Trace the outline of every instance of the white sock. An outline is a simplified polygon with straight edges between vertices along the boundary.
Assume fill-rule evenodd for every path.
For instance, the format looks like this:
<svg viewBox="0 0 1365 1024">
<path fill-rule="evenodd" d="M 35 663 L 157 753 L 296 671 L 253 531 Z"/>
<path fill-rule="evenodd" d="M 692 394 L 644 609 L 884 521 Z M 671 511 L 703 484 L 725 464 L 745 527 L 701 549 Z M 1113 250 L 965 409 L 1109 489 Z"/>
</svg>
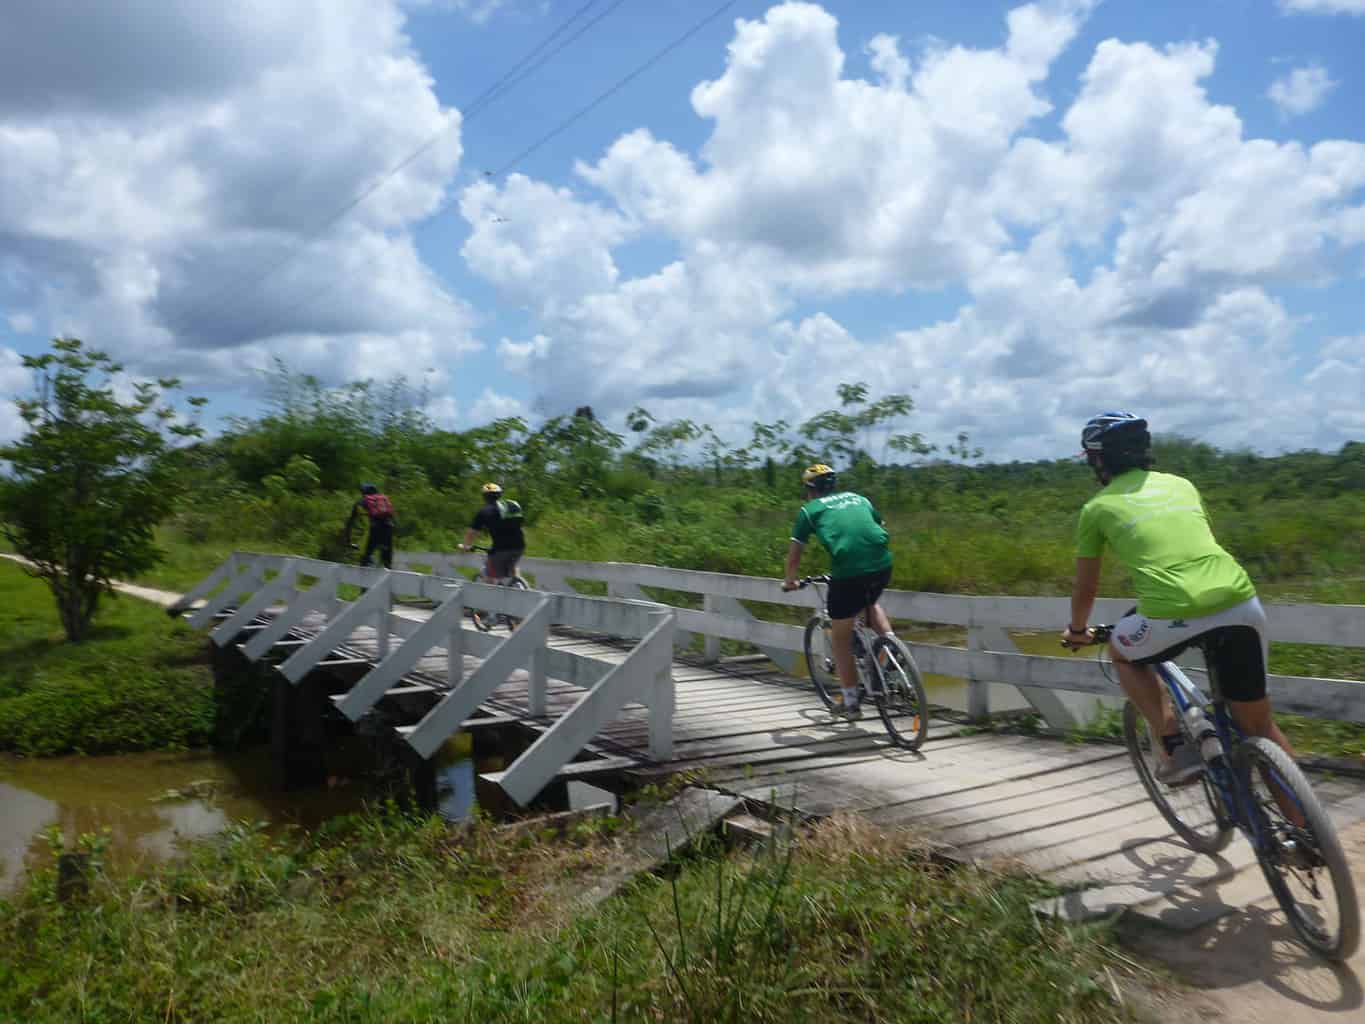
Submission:
<svg viewBox="0 0 1365 1024">
<path fill-rule="evenodd" d="M 850 707 L 857 706 L 859 702 L 858 690 L 856 688 L 842 688 L 844 703 L 844 707 Z"/>
</svg>

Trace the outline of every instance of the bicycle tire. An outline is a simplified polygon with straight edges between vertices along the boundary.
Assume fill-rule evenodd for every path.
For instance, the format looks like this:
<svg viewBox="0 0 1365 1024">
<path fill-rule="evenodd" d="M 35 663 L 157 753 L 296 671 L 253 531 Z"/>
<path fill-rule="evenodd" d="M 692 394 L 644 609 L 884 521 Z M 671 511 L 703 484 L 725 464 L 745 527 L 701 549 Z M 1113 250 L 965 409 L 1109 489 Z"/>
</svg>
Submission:
<svg viewBox="0 0 1365 1024">
<path fill-rule="evenodd" d="M 1355 952 L 1360 940 L 1360 920 L 1358 899 L 1353 880 L 1336 830 L 1302 771 L 1282 748 L 1265 737 L 1250 737 L 1238 744 L 1233 754 L 1233 764 L 1246 793 L 1255 795 L 1253 769 L 1259 763 L 1269 767 L 1278 778 L 1275 783 L 1286 790 L 1303 814 L 1306 825 L 1297 832 L 1307 832 L 1323 864 L 1302 870 L 1282 863 L 1278 850 L 1256 850 L 1257 857 L 1270 888 L 1295 931 L 1308 947 L 1328 959 L 1340 962 Z M 1320 871 L 1331 881 L 1339 922 L 1334 934 L 1313 927 L 1291 888 L 1289 875 L 1298 879 L 1300 870 L 1305 872 L 1310 886 L 1316 887 Z M 1254 801 L 1249 812 L 1259 816 L 1263 829 L 1273 830 L 1260 801 Z"/>
<path fill-rule="evenodd" d="M 509 632 L 514 631 L 520 624 L 521 618 L 503 613 L 497 616 L 499 624 L 507 628 Z M 502 584 L 505 588 L 525 591 L 530 589 L 525 580 L 518 576 L 513 576 L 508 578 L 506 582 Z"/>
<path fill-rule="evenodd" d="M 491 623 L 485 615 L 481 615 L 477 609 L 467 606 L 466 610 L 475 627 L 480 631 L 486 633 L 491 631 L 492 627 Z M 474 583 L 487 583 L 491 582 L 479 572 L 470 581 Z"/>
<path fill-rule="evenodd" d="M 803 648 L 808 669 L 816 691 L 826 708 L 833 710 L 836 706 L 836 694 L 842 702 L 841 688 L 834 662 L 830 621 L 825 616 L 813 615 L 804 629 Z"/>
<path fill-rule="evenodd" d="M 1125 706 L 1123 718 L 1124 737 L 1130 758 L 1147 793 L 1166 821 L 1187 845 L 1195 852 L 1212 855 L 1225 848 L 1233 836 L 1234 827 L 1221 798 L 1205 773 L 1197 783 L 1173 789 L 1156 779 L 1153 768 L 1142 745 L 1146 736 L 1146 750 L 1151 750 L 1152 738 L 1146 722 L 1130 701 Z"/>
<path fill-rule="evenodd" d="M 878 637 L 872 648 L 874 669 L 880 676 L 881 692 L 875 695 L 875 702 L 884 725 L 894 744 L 915 751 L 924 741 L 928 733 L 929 704 L 921 675 L 908 649 L 901 644 L 884 637 Z"/>
</svg>

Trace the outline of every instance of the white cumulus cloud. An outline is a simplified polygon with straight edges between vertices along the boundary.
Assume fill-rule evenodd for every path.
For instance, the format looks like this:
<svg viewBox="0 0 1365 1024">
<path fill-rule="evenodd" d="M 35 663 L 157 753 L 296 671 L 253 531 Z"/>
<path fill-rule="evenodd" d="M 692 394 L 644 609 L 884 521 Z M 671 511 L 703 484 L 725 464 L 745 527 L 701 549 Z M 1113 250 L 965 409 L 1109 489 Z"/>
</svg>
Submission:
<svg viewBox="0 0 1365 1024">
<path fill-rule="evenodd" d="M 378 377 L 408 365 L 404 346 L 415 343 L 449 361 L 474 348 L 471 312 L 421 263 L 409 230 L 441 205 L 461 157 L 460 114 L 438 102 L 430 76 L 411 48 L 396 0 L 301 0 L 273 3 L 86 6 L 10 0 L 0 52 L 0 304 L 24 308 L 49 333 L 71 333 L 114 352 L 142 371 L 175 371 L 214 384 L 231 384 L 274 355 L 319 370 L 331 381 L 343 367 Z M 324 228 L 327 219 L 419 146 L 430 146 L 336 224 Z"/>
<path fill-rule="evenodd" d="M 1285 12 L 1329 15 L 1342 14 L 1365 15 L 1365 0 L 1280 0 L 1280 6 Z"/>
<path fill-rule="evenodd" d="M 1266 94 L 1284 116 L 1289 117 L 1308 113 L 1320 107 L 1327 97 L 1339 83 L 1333 79 L 1325 68 L 1319 65 L 1312 65 L 1292 70 L 1273 81 Z"/>
<path fill-rule="evenodd" d="M 915 427 L 941 439 L 966 429 L 995 457 L 1029 457 L 1074 450 L 1076 425 L 1101 406 L 1140 407 L 1158 425 L 1230 445 L 1334 445 L 1348 437 L 1358 398 L 1327 389 L 1335 414 L 1306 421 L 1302 402 L 1343 355 L 1300 342 L 1305 325 L 1289 315 L 1277 289 L 1334 281 L 1352 266 L 1342 252 L 1365 241 L 1365 145 L 1353 138 L 1305 143 L 1249 137 L 1235 108 L 1211 100 L 1205 86 L 1220 56 L 1213 39 L 1167 45 L 1103 40 L 1090 52 L 1079 82 L 1052 82 L 1055 60 L 1074 40 L 1092 5 L 1047 1 L 1011 10 L 996 47 L 973 48 L 936 41 L 908 60 L 888 34 L 869 41 L 873 81 L 848 73 L 836 18 L 816 4 L 788 1 L 736 26 L 722 74 L 693 88 L 691 105 L 711 130 L 695 153 L 641 128 L 622 134 L 599 159 L 576 164 L 582 188 L 554 187 L 519 177 L 466 190 L 461 207 L 474 232 L 464 252 L 472 269 L 519 297 L 553 346 L 504 342 L 503 360 L 529 373 L 540 398 L 553 410 L 589 404 L 608 414 L 641 402 L 657 413 L 709 420 L 738 437 L 752 420 L 800 419 L 835 403 L 834 384 L 857 379 L 916 398 Z M 820 307 L 881 293 L 888 327 L 862 335 Z M 640 240 L 662 242 L 673 255 L 658 269 L 626 273 L 621 249 Z M 915 296 L 945 288 L 964 295 L 956 315 L 935 321 L 917 311 Z M 538 224 L 513 233 L 522 200 L 533 213 L 556 211 L 561 233 Z"/>
</svg>

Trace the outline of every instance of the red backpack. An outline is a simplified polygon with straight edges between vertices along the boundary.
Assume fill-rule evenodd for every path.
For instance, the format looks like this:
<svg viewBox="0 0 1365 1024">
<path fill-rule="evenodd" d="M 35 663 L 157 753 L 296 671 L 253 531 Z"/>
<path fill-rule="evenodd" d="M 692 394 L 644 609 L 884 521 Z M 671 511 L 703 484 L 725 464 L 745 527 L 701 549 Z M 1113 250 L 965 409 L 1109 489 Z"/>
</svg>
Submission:
<svg viewBox="0 0 1365 1024">
<path fill-rule="evenodd" d="M 362 499 L 366 512 L 371 520 L 380 519 L 393 516 L 394 512 L 393 504 L 387 496 L 379 493 L 363 495 Z"/>
</svg>

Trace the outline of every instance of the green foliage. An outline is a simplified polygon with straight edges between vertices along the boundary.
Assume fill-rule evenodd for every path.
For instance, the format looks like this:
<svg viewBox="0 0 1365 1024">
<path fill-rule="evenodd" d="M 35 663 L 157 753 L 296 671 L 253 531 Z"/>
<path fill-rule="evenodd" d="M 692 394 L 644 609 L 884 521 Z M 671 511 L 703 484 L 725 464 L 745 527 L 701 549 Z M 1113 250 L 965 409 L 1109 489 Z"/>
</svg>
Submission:
<svg viewBox="0 0 1365 1024">
<path fill-rule="evenodd" d="M 85 638 L 101 595 L 111 592 L 111 580 L 147 571 L 161 556 L 153 541 L 153 528 L 171 512 L 182 486 L 171 442 L 200 435 L 201 431 L 165 403 L 165 394 L 179 385 L 174 379 L 133 382 L 131 399 L 120 398 L 113 381 L 123 368 L 103 352 L 85 348 L 80 340 L 58 338 L 49 354 L 24 357 L 24 365 L 38 377 L 37 395 L 17 403 L 28 430 L 18 442 L 0 449 L 0 460 L 10 463 L 10 476 L 0 481 L 0 509 L 4 534 L 16 551 L 30 560 L 55 597 L 67 637 L 75 642 Z M 203 400 L 190 399 L 196 409 Z"/>
<path fill-rule="evenodd" d="M 202 636 L 168 622 L 160 608 L 131 598 L 117 598 L 105 606 L 83 645 L 63 644 L 57 614 L 42 598 L 42 585 L 9 562 L 0 565 L 0 749 L 28 755 L 50 755 L 75 751 L 91 753 L 202 746 L 213 736 L 216 717 L 212 674 Z"/>
<path fill-rule="evenodd" d="M 610 865 L 612 828 L 575 829 L 559 839 L 475 823 L 452 833 L 439 823 L 381 810 L 334 821 L 311 837 L 277 839 L 246 825 L 191 845 L 186 858 L 127 880 L 96 873 L 83 905 L 58 904 L 53 870 L 36 871 L 22 891 L 0 904 L 0 1018 L 30 1021 L 103 1020 L 738 1020 L 1103 1022 L 1125 1020 L 1122 1008 L 1092 979 L 1123 971 L 1101 944 L 1105 932 L 1041 922 L 1030 905 L 1047 891 L 1034 880 L 939 864 L 902 840 L 833 826 L 802 836 L 799 844 L 729 858 L 712 848 L 676 865 L 669 881 L 647 876 L 595 910 L 575 913 L 575 897 Z"/>
</svg>

